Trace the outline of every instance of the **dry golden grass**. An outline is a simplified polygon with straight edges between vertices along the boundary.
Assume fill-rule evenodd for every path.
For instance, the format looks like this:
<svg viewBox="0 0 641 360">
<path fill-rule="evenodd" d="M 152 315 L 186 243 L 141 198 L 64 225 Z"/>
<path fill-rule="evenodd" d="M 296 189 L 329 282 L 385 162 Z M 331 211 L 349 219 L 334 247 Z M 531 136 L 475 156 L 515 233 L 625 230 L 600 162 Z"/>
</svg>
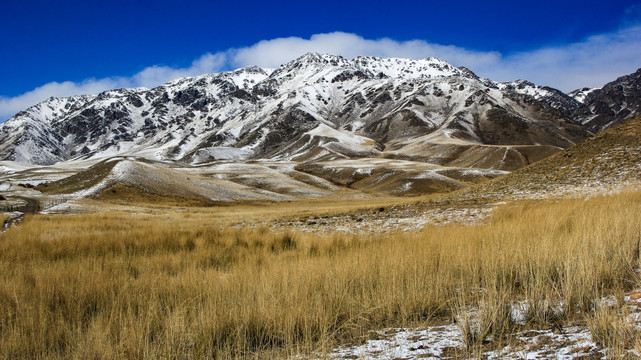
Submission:
<svg viewBox="0 0 641 360">
<path fill-rule="evenodd" d="M 124 196 L 124 200 L 117 198 L 85 199 L 81 200 L 83 208 L 89 209 L 93 208 L 100 213 L 107 211 L 127 213 L 133 212 L 165 216 L 180 221 L 187 221 L 190 225 L 199 226 L 213 221 L 221 225 L 235 224 L 241 222 L 255 222 L 301 218 L 313 216 L 337 216 L 367 212 L 394 206 L 419 206 L 433 197 L 431 195 L 409 198 L 385 196 L 375 197 L 356 197 L 352 198 L 338 197 L 328 197 L 292 200 L 288 201 L 243 201 L 210 203 L 204 206 L 195 199 L 163 196 L 136 192 Z M 137 201 L 128 201 L 126 196 L 133 196 L 129 198 Z"/>
<path fill-rule="evenodd" d="M 147 192 L 137 187 L 125 184 L 119 183 L 104 190 L 94 197 L 104 203 L 110 203 L 126 205 L 135 204 L 145 206 L 156 206 L 160 205 L 166 207 L 172 208 L 179 207 L 203 207 L 220 205 L 221 202 L 212 201 L 203 197 L 191 196 L 180 196 L 173 194 L 165 194 L 165 195 Z"/>
<path fill-rule="evenodd" d="M 452 317 L 465 306 L 478 307 L 486 317 L 487 329 L 480 329 L 470 343 L 492 334 L 497 339 L 508 335 L 513 326 L 504 316 L 510 300 L 528 299 L 534 304 L 563 302 L 564 312 L 553 320 L 544 305 L 529 317 L 531 326 L 552 326 L 554 321 L 583 321 L 593 308 L 593 301 L 605 294 L 624 291 L 639 281 L 634 270 L 639 267 L 639 245 L 641 230 L 641 193 L 633 192 L 601 198 L 555 202 L 524 202 L 499 208 L 488 223 L 476 226 L 427 227 L 420 233 L 377 236 L 323 235 L 272 232 L 266 229 L 235 229 L 220 225 L 212 212 L 188 213 L 127 214 L 115 212 L 83 215 L 27 216 L 21 226 L 0 234 L 0 358 L 104 359 L 143 358 L 272 358 L 312 352 L 323 353 L 338 343 L 360 341 L 368 330 L 385 327 L 419 325 L 437 317 Z M 305 208 L 295 205 L 273 216 L 283 216 Z M 235 217 L 250 211 L 251 207 L 236 210 Z M 322 210 L 337 211 L 338 205 Z"/>
</svg>

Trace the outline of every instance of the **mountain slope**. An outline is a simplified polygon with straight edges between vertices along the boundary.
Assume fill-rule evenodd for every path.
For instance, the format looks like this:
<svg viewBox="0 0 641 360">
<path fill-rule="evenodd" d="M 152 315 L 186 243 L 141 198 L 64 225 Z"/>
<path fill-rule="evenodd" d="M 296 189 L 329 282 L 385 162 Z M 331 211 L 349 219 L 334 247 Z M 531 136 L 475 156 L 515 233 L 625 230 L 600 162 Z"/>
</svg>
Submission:
<svg viewBox="0 0 641 360">
<path fill-rule="evenodd" d="M 255 67 L 243 68 L 235 71 L 176 80 L 154 89 L 118 89 L 91 96 L 49 100 L 15 116 L 0 127 L 0 159 L 35 164 L 47 164 L 74 159 L 100 159 L 118 155 L 195 164 L 224 159 L 247 160 L 321 161 L 368 157 L 398 158 L 447 165 L 512 170 L 585 139 L 591 134 L 567 116 L 575 104 L 573 99 L 551 89 L 523 83 L 513 86 L 479 78 L 468 69 L 455 67 L 439 59 L 431 58 L 420 60 L 360 57 L 350 60 L 331 55 L 307 54 L 272 71 Z M 540 146 L 540 152 L 528 150 L 527 146 Z"/>
<path fill-rule="evenodd" d="M 65 147 L 63 143 L 64 139 L 52 126 L 52 122 L 65 117 L 91 101 L 94 97 L 86 95 L 66 98 L 50 98 L 19 113 L 0 126 L 0 153 L 3 159 L 8 159 L 23 163 L 46 164 L 55 162 L 65 158 Z"/>
<path fill-rule="evenodd" d="M 194 168 L 187 169 L 143 159 L 114 157 L 96 164 L 71 176 L 41 184 L 35 188 L 48 196 L 56 196 L 66 199 L 76 199 L 85 197 L 98 198 L 116 198 L 120 196 L 123 189 L 127 189 L 127 193 L 137 193 L 139 197 L 152 196 L 172 197 L 176 199 L 196 199 L 207 202 L 251 200 L 285 200 L 300 197 L 312 197 L 328 195 L 341 189 L 319 179 L 311 180 L 305 178 L 303 173 L 296 177 L 291 175 L 287 168 L 274 169 L 258 164 L 220 164 L 209 167 Z"/>
<path fill-rule="evenodd" d="M 641 180 L 641 117 L 626 122 L 572 147 L 538 162 L 491 181 L 473 186 L 461 191 L 446 195 L 447 199 L 481 199 L 494 201 L 506 199 L 551 197 L 572 194 L 586 195 L 590 193 L 620 189 Z"/>
</svg>

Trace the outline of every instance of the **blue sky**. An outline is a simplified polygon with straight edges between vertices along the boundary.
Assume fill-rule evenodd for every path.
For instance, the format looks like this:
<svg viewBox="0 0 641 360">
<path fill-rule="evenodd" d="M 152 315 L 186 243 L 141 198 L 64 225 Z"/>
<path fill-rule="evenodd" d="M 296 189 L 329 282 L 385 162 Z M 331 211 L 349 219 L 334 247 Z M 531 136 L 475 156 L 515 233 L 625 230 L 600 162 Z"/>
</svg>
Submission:
<svg viewBox="0 0 641 360">
<path fill-rule="evenodd" d="M 308 51 L 338 54 L 349 58 L 359 55 L 418 58 L 436 56 L 458 66 L 466 66 L 481 76 L 503 81 L 522 78 L 568 91 L 585 86 L 598 86 L 641 67 L 641 2 L 635 1 L 427 1 L 365 2 L 328 0 L 284 2 L 151 0 L 34 1 L 4 1 L 0 12 L 0 121 L 48 97 L 98 92 L 117 87 L 156 86 L 174 78 L 228 70 L 247 65 L 275 67 Z"/>
</svg>

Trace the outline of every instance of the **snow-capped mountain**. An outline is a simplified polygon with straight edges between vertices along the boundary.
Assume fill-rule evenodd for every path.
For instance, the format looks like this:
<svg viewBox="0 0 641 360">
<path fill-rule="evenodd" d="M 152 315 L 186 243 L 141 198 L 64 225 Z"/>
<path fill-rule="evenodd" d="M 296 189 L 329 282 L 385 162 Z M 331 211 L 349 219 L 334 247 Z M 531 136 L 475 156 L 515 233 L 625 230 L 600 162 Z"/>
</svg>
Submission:
<svg viewBox="0 0 641 360">
<path fill-rule="evenodd" d="M 444 165 L 476 166 L 486 168 L 513 169 L 582 140 L 592 134 L 570 117 L 582 107 L 579 101 L 552 88 L 540 87 L 528 82 L 498 83 L 488 79 L 481 79 L 468 69 L 455 67 L 440 59 L 430 58 L 419 60 L 391 58 L 360 57 L 350 60 L 331 55 L 307 54 L 274 70 L 248 67 L 233 71 L 176 80 L 153 89 L 123 89 L 107 91 L 98 95 L 49 99 L 18 114 L 0 126 L 0 159 L 35 164 L 47 164 L 79 158 L 100 158 L 118 155 L 130 155 L 159 160 L 201 163 L 221 159 L 261 159 L 305 161 L 368 157 L 398 158 L 423 161 Z M 516 165 L 506 165 L 507 154 L 519 159 Z M 538 146 L 536 152 L 527 146 Z"/>
</svg>

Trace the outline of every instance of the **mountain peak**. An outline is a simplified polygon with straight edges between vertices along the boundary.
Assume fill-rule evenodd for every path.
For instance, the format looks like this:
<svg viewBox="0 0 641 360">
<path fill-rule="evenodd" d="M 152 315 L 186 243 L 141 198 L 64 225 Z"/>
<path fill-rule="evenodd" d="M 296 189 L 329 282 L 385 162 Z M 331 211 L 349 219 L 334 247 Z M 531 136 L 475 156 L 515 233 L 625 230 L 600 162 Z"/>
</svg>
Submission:
<svg viewBox="0 0 641 360">
<path fill-rule="evenodd" d="M 257 66 L 251 65 L 253 66 L 248 66 L 237 69 L 231 72 L 236 73 L 251 73 L 268 74 L 268 70 L 270 69 L 265 69 Z"/>
<path fill-rule="evenodd" d="M 283 67 L 287 67 L 291 64 L 299 64 L 303 63 L 312 64 L 318 64 L 331 65 L 335 66 L 346 61 L 343 57 L 338 55 L 324 54 L 316 52 L 309 52 L 292 61 L 283 65 Z"/>
</svg>

